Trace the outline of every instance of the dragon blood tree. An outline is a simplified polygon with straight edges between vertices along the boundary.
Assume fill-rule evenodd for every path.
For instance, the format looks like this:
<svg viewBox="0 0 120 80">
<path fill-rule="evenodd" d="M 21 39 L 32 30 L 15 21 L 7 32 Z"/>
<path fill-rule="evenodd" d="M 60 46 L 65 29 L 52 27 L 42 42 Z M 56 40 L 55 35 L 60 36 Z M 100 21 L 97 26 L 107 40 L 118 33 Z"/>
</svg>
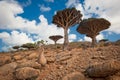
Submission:
<svg viewBox="0 0 120 80">
<path fill-rule="evenodd" d="M 85 20 L 81 21 L 77 29 L 78 32 L 82 34 L 87 34 L 85 35 L 91 38 L 92 38 L 92 47 L 94 47 L 96 43 L 96 37 L 99 33 L 99 32 L 103 30 L 108 29 L 111 24 L 110 22 L 103 18 L 90 18 L 86 19 L 83 19 Z"/>
<path fill-rule="evenodd" d="M 64 30 L 64 44 L 63 49 L 66 50 L 68 49 L 69 40 L 68 39 L 68 31 L 69 27 L 74 26 L 76 24 L 80 23 L 82 15 L 80 12 L 81 11 L 78 11 L 74 8 L 68 8 L 61 11 L 59 11 L 56 13 L 57 14 L 53 16 L 53 23 L 57 25 L 57 27 L 62 27 Z"/>
<path fill-rule="evenodd" d="M 54 36 L 49 36 L 49 40 L 50 39 L 54 41 L 56 47 L 56 42 L 60 39 L 64 37 L 60 35 L 52 35 Z"/>
</svg>

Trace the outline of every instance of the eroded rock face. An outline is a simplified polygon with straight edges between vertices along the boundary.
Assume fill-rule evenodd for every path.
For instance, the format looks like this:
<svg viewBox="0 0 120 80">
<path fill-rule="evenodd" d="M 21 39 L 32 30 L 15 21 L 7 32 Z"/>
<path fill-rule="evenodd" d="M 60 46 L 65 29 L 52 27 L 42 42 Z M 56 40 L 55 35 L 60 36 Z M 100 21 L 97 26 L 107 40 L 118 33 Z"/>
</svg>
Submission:
<svg viewBox="0 0 120 80">
<path fill-rule="evenodd" d="M 79 72 L 74 72 L 69 74 L 68 73 L 65 77 L 64 76 L 62 80 L 86 80 L 85 76 L 81 73 Z"/>
<path fill-rule="evenodd" d="M 15 74 L 17 79 L 24 79 L 37 78 L 39 76 L 40 72 L 39 70 L 29 67 L 23 67 L 25 68 L 20 68 L 16 70 Z"/>
</svg>

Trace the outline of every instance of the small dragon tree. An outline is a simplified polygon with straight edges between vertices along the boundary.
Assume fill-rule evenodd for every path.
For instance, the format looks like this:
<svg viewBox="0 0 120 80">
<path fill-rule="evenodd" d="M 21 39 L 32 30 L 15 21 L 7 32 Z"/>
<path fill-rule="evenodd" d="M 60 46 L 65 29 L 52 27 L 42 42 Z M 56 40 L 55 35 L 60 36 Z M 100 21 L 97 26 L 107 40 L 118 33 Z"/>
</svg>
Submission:
<svg viewBox="0 0 120 80">
<path fill-rule="evenodd" d="M 60 39 L 64 37 L 60 35 L 52 35 L 54 36 L 50 36 L 49 39 L 53 40 L 55 44 L 56 47 L 56 42 Z"/>
<path fill-rule="evenodd" d="M 109 40 L 107 39 L 103 39 L 99 40 L 99 42 L 107 42 Z"/>
<path fill-rule="evenodd" d="M 12 48 L 17 50 L 18 51 L 20 47 L 21 46 L 13 46 Z"/>
<path fill-rule="evenodd" d="M 68 8 L 61 11 L 58 11 L 56 15 L 53 16 L 53 23 L 57 25 L 57 27 L 62 27 L 64 30 L 64 50 L 67 50 L 69 42 L 68 39 L 68 32 L 67 32 L 69 27 L 73 26 L 81 21 L 82 13 L 81 15 L 80 11 L 78 11 L 74 8 Z"/>
<path fill-rule="evenodd" d="M 92 38 L 92 46 L 94 47 L 96 43 L 96 37 L 99 33 L 101 31 L 105 29 L 110 28 L 108 27 L 112 24 L 110 22 L 103 18 L 90 18 L 86 19 L 83 19 L 85 20 L 81 21 L 77 29 L 78 32 L 82 34 L 87 34 L 85 35 L 91 38 Z"/>
</svg>

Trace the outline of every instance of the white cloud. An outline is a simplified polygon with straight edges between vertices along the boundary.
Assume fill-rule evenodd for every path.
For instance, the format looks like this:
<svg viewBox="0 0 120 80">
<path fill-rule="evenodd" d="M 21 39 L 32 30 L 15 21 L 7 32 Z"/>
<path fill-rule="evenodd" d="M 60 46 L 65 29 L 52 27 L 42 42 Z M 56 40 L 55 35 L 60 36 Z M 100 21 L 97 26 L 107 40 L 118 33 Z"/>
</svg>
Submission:
<svg viewBox="0 0 120 80">
<path fill-rule="evenodd" d="M 120 0 L 114 0 L 116 1 L 110 0 L 84 0 L 84 5 L 80 4 L 82 3 L 77 3 L 77 0 L 68 0 L 67 4 L 66 2 L 66 7 L 75 6 L 77 10 L 80 10 L 83 15 L 83 18 L 88 18 L 93 17 L 93 14 L 97 16 L 95 17 L 99 17 L 104 18 L 111 22 L 111 24 L 110 28 L 105 31 L 109 31 L 114 33 L 119 34 L 120 34 L 120 26 L 119 28 L 120 24 L 120 20 L 119 22 L 120 16 L 120 9 L 119 11 L 120 4 L 119 6 Z"/>
<path fill-rule="evenodd" d="M 112 33 L 120 34 L 120 26 L 119 28 L 120 24 L 119 20 L 120 18 L 120 10 L 119 9 L 120 5 L 119 7 L 120 0 L 114 0 L 116 1 L 110 0 L 104 0 L 106 1 L 102 0 L 85 0 L 84 3 L 83 8 L 80 3 L 77 5 L 74 6 L 83 13 L 84 13 L 83 16 L 84 14 L 83 18 L 88 18 L 93 16 L 93 13 L 99 16 L 96 17 L 101 17 L 106 19 L 111 22 L 111 24 L 110 28 L 105 31 L 107 31 L 114 32 Z"/>
<path fill-rule="evenodd" d="M 69 34 L 68 38 L 69 36 L 69 42 L 73 42 L 76 38 L 76 34 Z"/>
<path fill-rule="evenodd" d="M 11 2 L 5 1 L 0 1 L 0 8 L 1 6 L 0 11 L 1 11 L 0 14 L 0 29 L 6 29 L 10 30 L 13 32 L 10 33 L 6 32 L 4 32 L 0 33 L 0 39 L 2 39 L 2 41 L 3 41 L 5 45 L 2 49 L 6 50 L 8 47 L 16 45 L 20 45 L 28 42 L 34 42 L 40 40 L 45 40 L 49 42 L 47 43 L 53 43 L 48 37 L 52 35 L 62 35 L 63 37 L 64 32 L 62 28 L 57 28 L 57 26 L 53 24 L 48 24 L 48 22 L 46 18 L 45 19 L 44 15 L 40 15 L 39 18 L 40 22 L 38 23 L 34 20 L 31 21 L 20 16 L 17 15 L 20 14 L 24 12 L 22 7 L 16 2 L 15 1 Z M 62 39 L 57 42 L 59 43 L 63 43 L 63 39 Z M 36 36 L 28 36 L 32 34 L 33 34 Z M 13 31 L 12 30 L 18 30 L 21 32 L 15 31 Z"/>
<path fill-rule="evenodd" d="M 76 34 L 69 34 L 69 39 L 76 39 Z"/>
<path fill-rule="evenodd" d="M 80 42 L 84 40 L 82 39 L 77 40 L 80 41 Z"/>
<path fill-rule="evenodd" d="M 9 2 L 5 0 L 6 1 L 0 1 L 0 12 L 1 10 L 0 15 L 0 28 L 9 28 L 9 26 L 10 26 L 15 23 L 13 22 L 17 19 L 14 17 L 18 15 L 17 14 L 23 13 L 23 10 L 21 6 L 19 5 L 18 4 L 18 3 L 12 0 L 13 1 Z M 11 26 L 11 28 L 12 28 L 12 27 Z"/>
<path fill-rule="evenodd" d="M 8 51 L 8 48 L 9 50 L 12 46 L 25 44 L 26 43 L 30 43 L 28 42 L 32 43 L 33 41 L 31 37 L 30 39 L 30 35 L 29 37 L 26 33 L 21 32 L 21 33 L 17 31 L 13 31 L 10 33 L 4 32 L 0 33 L 0 39 L 2 39 L 2 42 L 6 45 L 2 47 L 3 52 L 4 51 Z"/>
<path fill-rule="evenodd" d="M 67 0 L 69 1 L 65 4 L 67 8 L 70 7 L 72 7 L 78 4 L 79 2 L 79 0 Z"/>
<path fill-rule="evenodd" d="M 25 1 L 27 2 L 22 3 L 22 6 L 25 7 L 31 5 L 32 1 L 30 0 Z"/>
<path fill-rule="evenodd" d="M 96 37 L 97 41 L 98 41 L 105 38 L 103 34 L 102 33 L 97 36 Z"/>
<path fill-rule="evenodd" d="M 89 37 L 85 36 L 84 39 L 84 41 L 90 41 L 91 43 L 92 39 Z"/>
<path fill-rule="evenodd" d="M 44 0 L 47 2 L 54 2 L 54 0 Z"/>
<path fill-rule="evenodd" d="M 33 42 L 33 40 L 25 33 L 21 32 L 21 33 L 17 31 L 13 31 L 10 33 L 4 32 L 0 33 L 0 37 L 5 44 L 9 46 L 21 45 L 25 43 Z"/>
<path fill-rule="evenodd" d="M 108 19 L 111 23 L 111 27 L 106 31 L 110 31 L 115 33 L 120 34 L 120 26 L 119 28 L 120 24 L 119 22 L 120 16 L 120 10 L 119 9 L 120 5 L 119 7 L 120 0 L 114 0 L 116 1 L 110 0 L 104 0 L 106 1 L 102 0 L 97 1 L 99 0 L 85 0 L 85 8 L 90 14 L 90 12 L 93 13 L 93 12 L 97 14 L 101 17 Z M 90 9 L 87 8 L 91 7 L 90 8 Z M 99 10 L 96 9 L 97 7 L 98 9 Z"/>
<path fill-rule="evenodd" d="M 52 9 L 49 7 L 44 6 L 46 5 L 39 5 L 40 9 L 40 11 L 44 12 L 49 11 Z"/>
</svg>

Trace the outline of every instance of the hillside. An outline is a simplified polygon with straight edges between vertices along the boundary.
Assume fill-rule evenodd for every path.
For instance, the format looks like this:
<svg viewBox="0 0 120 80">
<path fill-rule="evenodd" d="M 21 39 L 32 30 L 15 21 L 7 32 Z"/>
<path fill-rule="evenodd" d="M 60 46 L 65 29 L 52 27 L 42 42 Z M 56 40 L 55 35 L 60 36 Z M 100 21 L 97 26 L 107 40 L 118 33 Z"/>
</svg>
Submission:
<svg viewBox="0 0 120 80">
<path fill-rule="evenodd" d="M 89 47 L 90 43 L 84 42 L 86 43 L 81 42 L 81 43 L 76 42 L 70 44 L 70 47 L 68 51 L 62 51 L 62 45 L 57 45 L 57 47 L 56 49 L 54 45 L 46 45 L 44 54 L 47 60 L 47 64 L 44 66 L 38 63 L 38 56 L 40 53 L 36 50 L 18 51 L 14 52 L 2 53 L 0 55 L 0 80 L 120 80 L 120 46 L 117 42 L 117 44 L 110 43 L 112 44 L 106 45 L 104 46 L 100 44 L 100 45 L 94 48 Z"/>
</svg>

